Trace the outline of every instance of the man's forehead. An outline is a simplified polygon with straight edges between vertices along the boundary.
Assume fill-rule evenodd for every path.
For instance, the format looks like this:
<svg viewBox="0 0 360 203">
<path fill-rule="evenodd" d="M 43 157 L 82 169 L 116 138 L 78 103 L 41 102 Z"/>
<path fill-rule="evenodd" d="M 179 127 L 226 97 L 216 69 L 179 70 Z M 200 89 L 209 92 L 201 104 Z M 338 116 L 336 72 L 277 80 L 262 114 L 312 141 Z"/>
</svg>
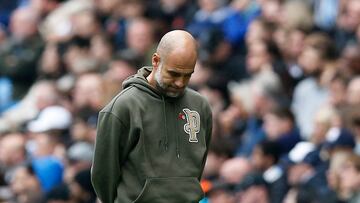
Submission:
<svg viewBox="0 0 360 203">
<path fill-rule="evenodd" d="M 194 72 L 194 68 L 188 67 L 169 67 L 166 69 L 170 72 L 181 73 L 185 74 L 189 74 Z"/>
</svg>

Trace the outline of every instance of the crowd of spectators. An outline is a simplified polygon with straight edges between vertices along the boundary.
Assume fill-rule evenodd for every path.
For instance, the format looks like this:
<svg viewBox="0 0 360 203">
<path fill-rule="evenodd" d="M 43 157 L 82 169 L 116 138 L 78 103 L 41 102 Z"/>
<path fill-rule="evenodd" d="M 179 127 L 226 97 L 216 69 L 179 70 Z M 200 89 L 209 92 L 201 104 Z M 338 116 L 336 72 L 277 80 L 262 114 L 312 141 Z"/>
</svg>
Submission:
<svg viewBox="0 0 360 203">
<path fill-rule="evenodd" d="M 189 85 L 207 98 L 212 107 L 214 124 L 212 140 L 201 184 L 206 196 L 201 203 L 316 203 L 320 202 L 337 203 L 343 202 L 360 203 L 360 0 L 11 0 L 0 0 L 0 202 L 13 203 L 37 203 L 41 202 L 58 203 L 96 203 L 96 196 L 90 182 L 90 170 L 96 134 L 97 113 L 121 90 L 123 81 L 143 66 L 151 65 L 151 57 L 161 36 L 172 29 L 185 29 L 194 35 L 199 45 L 199 59 Z"/>
</svg>

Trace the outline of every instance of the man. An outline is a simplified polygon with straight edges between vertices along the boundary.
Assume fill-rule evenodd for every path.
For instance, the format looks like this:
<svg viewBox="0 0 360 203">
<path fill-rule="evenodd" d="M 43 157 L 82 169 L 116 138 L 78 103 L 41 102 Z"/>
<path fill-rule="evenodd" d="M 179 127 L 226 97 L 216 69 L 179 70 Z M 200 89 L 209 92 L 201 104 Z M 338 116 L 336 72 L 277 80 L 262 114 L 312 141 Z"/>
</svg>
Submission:
<svg viewBox="0 0 360 203">
<path fill-rule="evenodd" d="M 37 27 L 40 22 L 39 17 L 31 8 L 26 7 L 22 8 L 18 8 L 12 13 L 10 21 L 10 37 L 5 42 L 0 44 L 0 77 L 6 78 L 10 80 L 13 86 L 12 99 L 14 101 L 18 101 L 22 99 L 28 91 L 30 86 L 34 83 L 37 77 L 37 63 L 41 55 L 44 45 L 44 43 L 39 34 Z"/>
<path fill-rule="evenodd" d="M 145 67 L 139 70 L 137 74 L 123 82 L 124 90 L 115 97 L 99 114 L 98 127 L 92 171 L 92 182 L 99 199 L 104 203 L 188 203 L 197 202 L 204 196 L 199 184 L 204 166 L 212 130 L 212 116 L 210 108 L 206 100 L 196 92 L 186 87 L 193 72 L 197 58 L 196 41 L 188 32 L 177 30 L 170 32 L 163 36 L 152 58 L 152 67 Z"/>
</svg>

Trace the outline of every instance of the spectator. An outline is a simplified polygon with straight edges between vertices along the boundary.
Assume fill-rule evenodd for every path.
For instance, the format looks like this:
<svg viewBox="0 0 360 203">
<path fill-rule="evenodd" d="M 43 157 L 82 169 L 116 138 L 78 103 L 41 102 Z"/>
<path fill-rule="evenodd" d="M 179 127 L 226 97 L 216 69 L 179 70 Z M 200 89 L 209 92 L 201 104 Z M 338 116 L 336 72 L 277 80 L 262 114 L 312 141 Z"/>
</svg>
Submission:
<svg viewBox="0 0 360 203">
<path fill-rule="evenodd" d="M 72 183 L 70 185 L 70 194 L 71 198 L 74 202 L 83 203 L 95 203 L 96 201 L 96 196 L 95 192 L 91 183 L 90 169 L 84 169 L 86 170 L 79 171 L 75 176 Z"/>
<path fill-rule="evenodd" d="M 329 38 L 323 35 L 314 34 L 309 36 L 306 40 L 307 44 L 299 57 L 299 63 L 304 71 L 307 78 L 298 83 L 298 84 L 295 88 L 293 97 L 292 106 L 298 124 L 301 131 L 302 136 L 306 139 L 310 138 L 310 136 L 313 130 L 313 125 L 312 121 L 315 111 L 322 105 L 326 103 L 329 97 L 329 94 L 326 80 L 322 80 L 325 70 L 325 64 L 328 59 L 329 55 L 330 48 L 326 46 L 331 46 L 330 43 Z M 305 97 L 309 99 L 304 100 Z"/>
<path fill-rule="evenodd" d="M 151 61 L 151 55 L 155 49 L 155 31 L 151 21 L 146 19 L 138 18 L 134 19 L 128 24 L 126 32 L 126 49 L 122 51 L 121 50 L 122 54 L 129 56 L 133 56 L 137 59 L 139 64 L 145 65 L 149 65 L 147 61 Z"/>
<path fill-rule="evenodd" d="M 27 156 L 25 146 L 26 142 L 25 135 L 18 133 L 15 133 L 11 134 L 7 134 L 2 137 L 1 136 L 0 143 L 0 178 L 0 182 L 2 182 L 2 185 L 6 185 L 6 183 L 9 183 L 16 170 L 16 168 L 20 166 L 26 162 L 27 158 Z"/>
<path fill-rule="evenodd" d="M 26 93 L 37 78 L 36 66 L 43 48 L 43 42 L 38 33 L 37 29 L 37 25 L 39 22 L 39 17 L 34 11 L 29 8 L 18 8 L 11 16 L 10 26 L 11 34 L 9 39 L 5 43 L 1 45 L 0 52 L 0 66 L 2 67 L 0 70 L 0 76 L 9 78 L 13 85 L 13 98 L 16 102 L 23 98 Z"/>
<path fill-rule="evenodd" d="M 19 203 L 36 203 L 41 201 L 43 193 L 42 192 L 40 183 L 31 165 L 27 165 L 25 166 L 21 166 L 15 170 L 14 176 L 13 177 L 11 181 L 11 188 L 14 194 L 14 202 Z"/>
<path fill-rule="evenodd" d="M 344 166 L 343 167 L 343 171 L 340 175 L 340 187 L 344 198 L 350 203 L 355 203 L 360 201 L 360 195 L 359 191 L 360 185 L 360 158 L 358 155 L 352 154 L 346 161 Z"/>
<path fill-rule="evenodd" d="M 266 138 L 273 141 L 277 143 L 281 154 L 283 155 L 286 154 L 295 146 L 297 142 L 301 141 L 301 136 L 299 131 L 296 125 L 294 116 L 290 110 L 286 108 L 280 108 L 276 108 L 272 110 L 265 114 L 264 119 L 264 129 L 266 134 Z"/>
<path fill-rule="evenodd" d="M 346 96 L 347 94 L 347 102 L 351 105 L 360 105 L 360 77 L 358 76 L 356 77 L 355 77 L 350 81 L 348 86 Z"/>
<path fill-rule="evenodd" d="M 255 170 L 254 175 L 256 174 L 262 177 L 265 185 L 268 191 L 268 197 L 271 203 L 281 203 L 286 194 L 288 188 L 286 180 L 286 176 L 284 171 L 278 164 L 280 157 L 281 153 L 279 149 L 278 143 L 271 141 L 265 140 L 257 144 L 252 154 L 251 159 L 253 166 Z"/>
<path fill-rule="evenodd" d="M 252 170 L 252 167 L 249 161 L 243 158 L 237 157 L 229 159 L 225 161 L 219 171 L 220 179 L 224 180 L 224 182 L 232 184 L 236 184 L 240 183 L 245 176 Z"/>
</svg>

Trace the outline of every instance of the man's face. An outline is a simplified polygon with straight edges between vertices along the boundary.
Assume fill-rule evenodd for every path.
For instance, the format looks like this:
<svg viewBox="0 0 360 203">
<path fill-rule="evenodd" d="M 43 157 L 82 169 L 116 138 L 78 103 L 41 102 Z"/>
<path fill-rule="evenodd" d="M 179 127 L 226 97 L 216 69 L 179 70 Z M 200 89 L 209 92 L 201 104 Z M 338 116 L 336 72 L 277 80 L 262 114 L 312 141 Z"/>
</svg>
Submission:
<svg viewBox="0 0 360 203">
<path fill-rule="evenodd" d="M 168 57 L 168 59 L 160 62 L 155 74 L 155 79 L 158 87 L 166 96 L 171 97 L 177 97 L 182 95 L 189 81 L 191 76 L 194 71 L 195 63 L 182 62 L 175 58 Z"/>
</svg>

